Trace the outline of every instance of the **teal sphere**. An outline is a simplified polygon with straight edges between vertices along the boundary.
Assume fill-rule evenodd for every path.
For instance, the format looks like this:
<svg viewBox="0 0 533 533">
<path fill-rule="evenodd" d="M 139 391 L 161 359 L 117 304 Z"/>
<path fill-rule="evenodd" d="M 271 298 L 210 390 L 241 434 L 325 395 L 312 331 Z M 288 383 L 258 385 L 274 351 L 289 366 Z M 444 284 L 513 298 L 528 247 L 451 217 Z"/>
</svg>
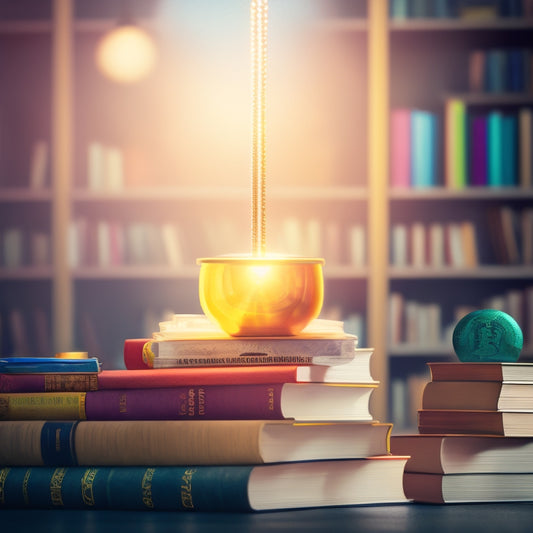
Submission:
<svg viewBox="0 0 533 533">
<path fill-rule="evenodd" d="M 463 362 L 514 362 L 519 358 L 523 345 L 523 335 L 520 327 L 513 317 L 503 311 L 492 309 L 483 309 L 474 311 L 464 316 L 457 324 L 453 333 L 453 347 L 459 359 Z"/>
</svg>

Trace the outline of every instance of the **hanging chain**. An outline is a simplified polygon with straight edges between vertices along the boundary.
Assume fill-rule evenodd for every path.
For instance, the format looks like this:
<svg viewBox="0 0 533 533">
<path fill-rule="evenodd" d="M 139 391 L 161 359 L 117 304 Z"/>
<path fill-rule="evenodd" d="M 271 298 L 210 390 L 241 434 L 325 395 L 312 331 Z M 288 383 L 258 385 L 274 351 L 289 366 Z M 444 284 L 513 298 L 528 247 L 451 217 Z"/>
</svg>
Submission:
<svg viewBox="0 0 533 533">
<path fill-rule="evenodd" d="M 267 50 L 268 0 L 251 0 L 251 67 L 252 89 L 252 251 L 254 256 L 263 256 L 266 252 L 266 82 Z"/>
</svg>

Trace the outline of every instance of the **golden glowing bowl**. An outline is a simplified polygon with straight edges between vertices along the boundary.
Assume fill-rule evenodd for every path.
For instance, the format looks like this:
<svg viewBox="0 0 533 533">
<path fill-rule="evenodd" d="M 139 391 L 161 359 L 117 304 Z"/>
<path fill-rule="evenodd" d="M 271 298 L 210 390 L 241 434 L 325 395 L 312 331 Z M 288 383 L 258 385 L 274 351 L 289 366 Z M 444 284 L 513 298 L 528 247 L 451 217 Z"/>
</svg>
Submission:
<svg viewBox="0 0 533 533">
<path fill-rule="evenodd" d="M 308 323 L 319 315 L 323 302 L 324 291 L 322 267 L 325 260 L 314 258 L 277 258 L 246 256 L 240 257 L 202 258 L 197 261 L 201 266 L 199 280 L 199 293 L 201 306 L 205 314 L 215 320 L 224 331 L 233 336 L 282 336 L 298 334 Z"/>
</svg>

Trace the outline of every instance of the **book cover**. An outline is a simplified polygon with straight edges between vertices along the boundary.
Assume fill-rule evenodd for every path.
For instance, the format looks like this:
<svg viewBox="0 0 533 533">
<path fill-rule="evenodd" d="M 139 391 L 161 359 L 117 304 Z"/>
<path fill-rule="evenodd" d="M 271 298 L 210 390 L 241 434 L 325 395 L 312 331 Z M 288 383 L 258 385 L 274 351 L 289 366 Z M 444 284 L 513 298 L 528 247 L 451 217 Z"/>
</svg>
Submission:
<svg viewBox="0 0 533 533">
<path fill-rule="evenodd" d="M 519 184 L 518 175 L 518 123 L 517 116 L 512 114 L 504 114 L 502 121 L 502 172 L 503 170 L 502 181 L 504 186 L 515 186 Z"/>
<path fill-rule="evenodd" d="M 436 182 L 436 129 L 435 118 L 430 112 L 415 109 L 411 111 L 411 183 L 413 187 L 425 187 L 434 186 Z"/>
<path fill-rule="evenodd" d="M 317 461 L 251 466 L 186 466 L 68 467 L 7 467 L 0 469 L 0 486 L 2 490 L 1 508 L 89 509 L 245 512 L 281 509 L 407 502 L 402 487 L 403 470 L 406 457 L 382 456 L 374 458 L 336 461 Z"/>
<path fill-rule="evenodd" d="M 79 465 L 140 466 L 149 464 L 154 466 L 190 464 L 205 465 L 257 464 L 300 461 L 362 458 L 389 453 L 389 440 L 392 424 L 350 422 L 326 423 L 295 423 L 290 421 L 239 420 L 191 421 L 155 420 L 141 421 L 6 421 L 0 422 L 0 466 L 75 466 Z"/>
<path fill-rule="evenodd" d="M 279 384 L 188 386 L 154 389 L 138 389 L 104 390 L 83 392 L 39 393 L 0 393 L 0 420 L 183 420 L 264 419 L 326 420 L 330 421 L 349 420 L 367 421 L 372 419 L 369 410 L 370 395 L 378 384 L 344 385 L 311 383 L 299 384 Z"/>
</svg>

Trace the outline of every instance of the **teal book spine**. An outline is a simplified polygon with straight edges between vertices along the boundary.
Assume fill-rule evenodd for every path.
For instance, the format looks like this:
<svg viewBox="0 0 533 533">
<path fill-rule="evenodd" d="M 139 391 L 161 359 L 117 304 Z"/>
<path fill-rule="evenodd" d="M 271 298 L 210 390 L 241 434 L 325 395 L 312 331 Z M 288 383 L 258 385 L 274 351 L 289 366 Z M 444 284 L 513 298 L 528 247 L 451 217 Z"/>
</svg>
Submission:
<svg viewBox="0 0 533 533">
<path fill-rule="evenodd" d="M 517 117 L 514 115 L 504 115 L 502 121 L 502 159 L 502 184 L 505 186 L 514 186 L 518 185 L 518 126 Z"/>
<path fill-rule="evenodd" d="M 192 466 L 142 467 L 9 467 L 0 468 L 0 509 L 15 508 L 54 509 L 142 510 L 232 512 L 246 512 L 252 510 L 247 495 L 248 480 L 253 466 L 230 466 L 196 467 Z"/>
<path fill-rule="evenodd" d="M 488 141 L 488 186 L 502 186 L 503 184 L 503 117 L 501 113 L 496 111 L 489 112 L 487 123 Z"/>
</svg>

